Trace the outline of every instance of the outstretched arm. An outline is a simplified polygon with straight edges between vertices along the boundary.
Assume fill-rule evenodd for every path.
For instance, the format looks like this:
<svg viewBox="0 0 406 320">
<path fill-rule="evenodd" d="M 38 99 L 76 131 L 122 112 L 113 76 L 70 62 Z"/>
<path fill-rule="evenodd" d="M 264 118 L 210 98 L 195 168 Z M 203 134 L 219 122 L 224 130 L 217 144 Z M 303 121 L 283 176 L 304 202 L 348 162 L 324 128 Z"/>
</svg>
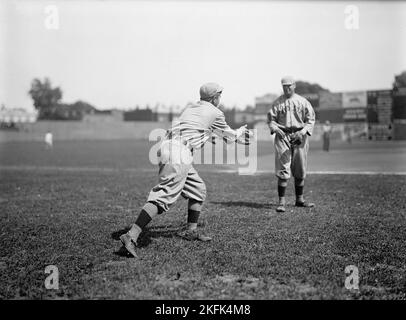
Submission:
<svg viewBox="0 0 406 320">
<path fill-rule="evenodd" d="M 225 118 L 223 113 L 221 112 L 217 117 L 213 123 L 211 127 L 211 131 L 216 135 L 222 138 L 224 142 L 229 143 L 235 142 L 243 144 L 249 144 L 249 139 L 254 135 L 251 131 L 247 129 L 247 125 L 245 125 L 236 130 L 233 129 L 226 123 Z"/>
</svg>

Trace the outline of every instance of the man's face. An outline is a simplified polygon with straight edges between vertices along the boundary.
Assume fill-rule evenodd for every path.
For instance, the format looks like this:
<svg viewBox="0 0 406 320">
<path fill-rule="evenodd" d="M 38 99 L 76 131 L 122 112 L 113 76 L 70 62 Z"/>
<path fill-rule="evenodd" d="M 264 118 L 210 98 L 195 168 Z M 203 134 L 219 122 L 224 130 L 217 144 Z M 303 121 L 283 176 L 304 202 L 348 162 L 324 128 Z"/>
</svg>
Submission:
<svg viewBox="0 0 406 320">
<path fill-rule="evenodd" d="M 284 85 L 283 84 L 283 89 L 285 97 L 289 98 L 294 94 L 295 90 L 295 84 L 293 83 L 294 84 Z"/>
</svg>

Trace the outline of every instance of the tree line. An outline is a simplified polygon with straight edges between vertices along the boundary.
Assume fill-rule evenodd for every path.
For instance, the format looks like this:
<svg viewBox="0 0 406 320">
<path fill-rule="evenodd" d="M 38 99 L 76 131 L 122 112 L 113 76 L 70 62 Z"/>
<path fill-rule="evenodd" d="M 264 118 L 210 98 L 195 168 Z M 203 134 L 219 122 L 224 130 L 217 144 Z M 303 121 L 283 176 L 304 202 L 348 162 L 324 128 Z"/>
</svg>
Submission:
<svg viewBox="0 0 406 320">
<path fill-rule="evenodd" d="M 81 120 L 83 115 L 98 110 L 90 104 L 83 101 L 79 100 L 72 104 L 61 103 L 63 92 L 59 87 L 52 87 L 50 80 L 46 78 L 42 81 L 36 77 L 32 82 L 29 94 L 33 100 L 34 107 L 38 110 L 39 113 L 38 120 Z M 321 92 L 330 92 L 329 90 L 316 83 L 312 83 L 304 81 L 296 81 L 296 92 L 299 94 L 317 94 Z M 397 91 L 401 88 L 406 88 L 406 70 L 398 75 L 395 75 L 395 79 L 393 83 L 393 90 Z"/>
<path fill-rule="evenodd" d="M 36 77 L 31 83 L 31 87 L 28 93 L 33 100 L 33 105 L 38 111 L 38 120 L 81 120 L 84 114 L 94 111 L 96 108 L 88 103 L 79 100 L 72 104 L 62 103 L 61 101 L 63 93 L 59 87 L 52 87 L 50 80 L 46 78 L 42 81 Z"/>
</svg>

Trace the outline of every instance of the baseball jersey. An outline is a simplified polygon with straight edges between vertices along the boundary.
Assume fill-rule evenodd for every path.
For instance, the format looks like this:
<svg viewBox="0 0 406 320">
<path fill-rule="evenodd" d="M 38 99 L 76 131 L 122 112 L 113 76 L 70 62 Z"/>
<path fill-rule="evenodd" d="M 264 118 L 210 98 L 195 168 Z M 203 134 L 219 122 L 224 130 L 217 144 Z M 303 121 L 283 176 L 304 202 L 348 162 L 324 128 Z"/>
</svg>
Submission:
<svg viewBox="0 0 406 320">
<path fill-rule="evenodd" d="M 282 95 L 274 101 L 267 115 L 268 119 L 268 124 L 272 132 L 276 127 L 280 127 L 282 126 L 288 129 L 297 129 L 306 128 L 308 134 L 311 135 L 313 131 L 315 120 L 315 113 L 309 101 L 303 97 L 297 94 L 293 94 L 289 99 Z"/>
<path fill-rule="evenodd" d="M 172 128 L 167 131 L 166 138 L 173 139 L 179 139 L 187 142 L 192 149 L 200 149 L 211 137 L 214 134 L 221 137 L 225 140 L 236 141 L 237 137 L 236 130 L 231 129 L 225 121 L 225 117 L 223 112 L 212 104 L 201 100 L 196 103 L 189 104 L 181 114 L 178 120 L 173 124 Z"/>
</svg>

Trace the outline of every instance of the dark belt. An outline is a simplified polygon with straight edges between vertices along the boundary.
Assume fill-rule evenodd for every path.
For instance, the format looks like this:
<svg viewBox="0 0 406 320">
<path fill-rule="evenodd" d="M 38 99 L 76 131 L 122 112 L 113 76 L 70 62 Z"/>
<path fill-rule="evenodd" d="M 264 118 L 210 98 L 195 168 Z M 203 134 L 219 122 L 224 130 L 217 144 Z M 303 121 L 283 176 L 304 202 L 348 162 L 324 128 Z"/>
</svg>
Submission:
<svg viewBox="0 0 406 320">
<path fill-rule="evenodd" d="M 288 134 L 290 134 L 294 133 L 303 129 L 304 128 L 281 128 L 281 130 Z"/>
</svg>

